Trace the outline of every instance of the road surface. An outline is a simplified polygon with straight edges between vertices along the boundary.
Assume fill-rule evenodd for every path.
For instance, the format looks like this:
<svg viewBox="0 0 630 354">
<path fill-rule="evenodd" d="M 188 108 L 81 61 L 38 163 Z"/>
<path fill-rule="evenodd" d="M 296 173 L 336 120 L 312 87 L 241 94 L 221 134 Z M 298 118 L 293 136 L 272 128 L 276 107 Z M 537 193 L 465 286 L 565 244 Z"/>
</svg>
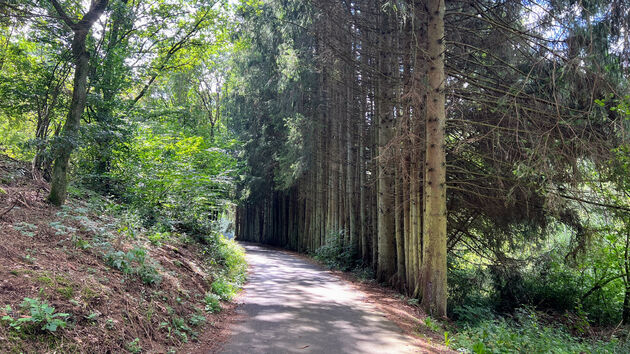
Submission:
<svg viewBox="0 0 630 354">
<path fill-rule="evenodd" d="M 369 304 L 363 301 L 364 295 L 343 280 L 307 262 L 287 253 L 251 244 L 244 244 L 251 269 L 249 281 L 246 285 L 238 307 L 239 319 L 233 326 L 232 333 L 222 352 L 228 354 L 265 353 L 383 353 L 416 353 L 420 350 L 412 344 L 412 340 L 404 335 L 398 326 Z"/>
</svg>

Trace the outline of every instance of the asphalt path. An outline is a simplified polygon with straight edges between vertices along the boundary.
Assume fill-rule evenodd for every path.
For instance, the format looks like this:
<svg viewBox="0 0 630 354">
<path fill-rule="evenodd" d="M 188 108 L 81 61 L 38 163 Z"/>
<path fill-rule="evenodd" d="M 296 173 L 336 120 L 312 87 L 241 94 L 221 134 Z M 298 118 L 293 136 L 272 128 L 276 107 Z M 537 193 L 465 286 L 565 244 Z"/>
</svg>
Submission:
<svg viewBox="0 0 630 354">
<path fill-rule="evenodd" d="M 226 354 L 267 353 L 415 353 L 419 350 L 396 324 L 390 321 L 372 305 L 364 301 L 364 295 L 345 281 L 321 268 L 288 253 L 251 244 L 244 244 L 250 268 L 250 277 L 239 300 L 237 311 L 239 318 L 233 326 L 231 335 L 221 352 Z"/>
</svg>

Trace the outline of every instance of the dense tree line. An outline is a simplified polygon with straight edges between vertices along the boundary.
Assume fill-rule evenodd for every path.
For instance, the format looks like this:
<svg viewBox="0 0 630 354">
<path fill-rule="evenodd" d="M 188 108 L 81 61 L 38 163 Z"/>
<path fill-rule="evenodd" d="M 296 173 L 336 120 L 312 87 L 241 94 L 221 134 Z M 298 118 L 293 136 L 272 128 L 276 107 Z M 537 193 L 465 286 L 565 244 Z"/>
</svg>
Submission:
<svg viewBox="0 0 630 354">
<path fill-rule="evenodd" d="M 236 58 L 233 74 L 240 86 L 227 99 L 225 111 L 244 142 L 248 167 L 241 184 L 241 203 L 237 210 L 237 235 L 241 239 L 278 245 L 304 252 L 313 252 L 336 243 L 354 264 L 372 266 L 377 279 L 421 299 L 427 311 L 439 316 L 446 315 L 447 269 L 457 282 L 458 269 L 481 263 L 505 309 L 524 303 L 522 272 L 548 256 L 546 245 L 558 241 L 558 228 L 563 228 L 563 249 L 552 254 L 562 264 L 586 262 L 596 240 L 628 232 L 628 191 L 616 180 L 627 180 L 627 164 L 628 86 L 627 4 L 622 1 L 602 2 L 440 1 L 285 1 L 270 1 L 240 10 L 244 25 L 240 33 L 250 46 Z M 584 302 L 609 279 L 610 263 L 604 272 L 588 267 L 589 280 L 581 283 Z M 464 281 L 452 284 L 450 298 L 458 302 L 465 296 Z M 623 318 L 628 321 L 630 291 L 625 291 Z M 613 277 L 629 284 L 623 269 Z M 600 220 L 608 220 L 609 228 L 605 231 Z"/>
</svg>

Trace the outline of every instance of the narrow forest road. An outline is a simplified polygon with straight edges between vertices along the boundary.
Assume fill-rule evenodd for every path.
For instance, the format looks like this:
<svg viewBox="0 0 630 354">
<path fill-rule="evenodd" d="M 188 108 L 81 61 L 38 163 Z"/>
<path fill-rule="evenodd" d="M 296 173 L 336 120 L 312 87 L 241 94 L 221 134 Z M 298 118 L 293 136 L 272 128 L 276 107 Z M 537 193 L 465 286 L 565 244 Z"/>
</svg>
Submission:
<svg viewBox="0 0 630 354">
<path fill-rule="evenodd" d="M 412 339 L 404 335 L 401 329 L 371 305 L 362 301 L 364 295 L 346 282 L 316 266 L 287 253 L 251 244 L 244 244 L 251 269 L 250 278 L 237 310 L 241 319 L 234 323 L 232 333 L 222 352 L 235 354 L 252 353 L 408 353 L 419 352 Z"/>
</svg>

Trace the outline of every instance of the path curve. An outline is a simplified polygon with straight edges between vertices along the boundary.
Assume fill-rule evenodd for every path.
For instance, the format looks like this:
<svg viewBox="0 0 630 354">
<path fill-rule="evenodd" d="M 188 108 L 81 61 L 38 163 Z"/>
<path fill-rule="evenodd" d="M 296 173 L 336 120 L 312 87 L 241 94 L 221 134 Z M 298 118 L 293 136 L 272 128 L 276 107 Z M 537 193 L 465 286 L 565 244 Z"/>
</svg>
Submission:
<svg viewBox="0 0 630 354">
<path fill-rule="evenodd" d="M 251 269 L 249 280 L 240 299 L 241 303 L 237 310 L 240 319 L 233 325 L 232 334 L 222 352 L 226 354 L 260 353 L 415 353 L 420 351 L 397 325 L 389 320 L 373 306 L 363 301 L 364 295 L 345 281 L 318 267 L 288 253 L 243 242 Z"/>
</svg>

